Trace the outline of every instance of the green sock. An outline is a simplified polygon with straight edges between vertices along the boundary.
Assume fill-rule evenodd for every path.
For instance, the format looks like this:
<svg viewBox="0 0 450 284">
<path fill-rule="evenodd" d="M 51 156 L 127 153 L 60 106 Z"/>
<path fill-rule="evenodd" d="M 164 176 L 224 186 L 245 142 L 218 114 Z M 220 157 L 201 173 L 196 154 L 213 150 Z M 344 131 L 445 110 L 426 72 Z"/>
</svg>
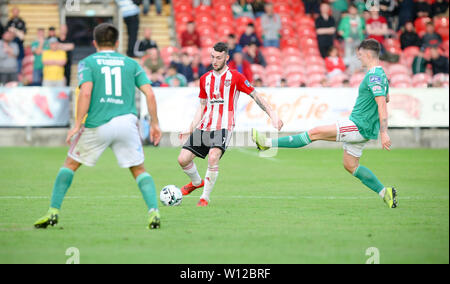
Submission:
<svg viewBox="0 0 450 284">
<path fill-rule="evenodd" d="M 51 203 L 50 207 L 52 208 L 61 209 L 61 207 L 64 197 L 72 182 L 74 174 L 74 173 L 75 172 L 70 169 L 63 167 L 59 171 L 57 176 L 55 182 L 51 199 Z"/>
<path fill-rule="evenodd" d="M 303 133 L 293 136 L 282 137 L 278 139 L 273 139 L 272 141 L 272 145 L 273 147 L 286 148 L 298 148 L 303 147 L 311 143 L 310 137 L 309 136 L 307 132 L 303 132 Z"/>
<path fill-rule="evenodd" d="M 375 175 L 371 170 L 365 167 L 360 165 L 353 174 L 356 177 L 365 185 L 375 192 L 379 194 L 384 188 L 384 187 Z"/>
<path fill-rule="evenodd" d="M 157 201 L 155 185 L 153 179 L 150 174 L 149 174 L 145 172 L 138 176 L 136 180 L 137 183 L 149 210 L 154 209 L 158 209 L 158 203 Z"/>
</svg>

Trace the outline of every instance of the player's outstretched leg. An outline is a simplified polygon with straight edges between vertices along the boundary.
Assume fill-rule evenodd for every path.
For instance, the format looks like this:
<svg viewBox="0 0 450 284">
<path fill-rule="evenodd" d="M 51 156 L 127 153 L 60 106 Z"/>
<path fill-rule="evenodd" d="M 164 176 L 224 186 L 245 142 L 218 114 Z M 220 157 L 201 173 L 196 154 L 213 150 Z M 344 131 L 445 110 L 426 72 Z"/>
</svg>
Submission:
<svg viewBox="0 0 450 284">
<path fill-rule="evenodd" d="M 268 150 L 273 147 L 284 148 L 300 148 L 308 145 L 315 141 L 319 140 L 332 141 L 336 141 L 336 137 L 337 133 L 335 124 L 332 125 L 322 126 L 314 128 L 306 132 L 295 135 L 283 137 L 276 139 L 268 139 L 262 135 L 256 130 L 252 128 L 252 139 L 256 144 L 258 149 L 262 151 Z"/>
<path fill-rule="evenodd" d="M 155 229 L 160 228 L 161 218 L 158 207 L 158 203 L 156 193 L 156 189 L 153 178 L 150 174 L 146 172 L 143 165 L 138 165 L 140 166 L 131 167 L 130 170 L 135 178 L 139 188 L 141 192 L 145 202 L 148 208 L 149 219 L 148 220 L 148 229 Z"/>
<path fill-rule="evenodd" d="M 204 187 L 205 183 L 201 178 L 199 174 L 196 166 L 194 162 L 195 155 L 191 152 L 185 149 L 182 149 L 180 154 L 178 158 L 179 163 L 185 173 L 191 180 L 191 182 L 181 188 L 182 195 L 188 195 L 197 189 Z"/>
<path fill-rule="evenodd" d="M 397 196 L 397 192 L 395 188 L 389 187 L 385 187 L 371 170 L 359 164 L 359 158 L 351 155 L 344 151 L 344 165 L 345 169 L 358 179 L 365 185 L 380 196 L 389 208 L 396 208 L 398 204 Z"/>
<path fill-rule="evenodd" d="M 205 186 L 202 194 L 197 206 L 204 207 L 208 205 L 210 201 L 210 196 L 219 174 L 219 162 L 222 155 L 222 150 L 218 148 L 213 148 L 209 151 L 208 160 L 208 167 L 205 178 Z"/>
<path fill-rule="evenodd" d="M 58 222 L 59 213 L 64 198 L 68 190 L 71 185 L 75 171 L 79 168 L 81 164 L 77 162 L 70 158 L 67 158 L 63 167 L 59 171 L 55 181 L 52 194 L 50 207 L 48 211 L 44 216 L 40 218 L 34 223 L 34 227 L 38 229 L 44 229 L 49 226 L 55 226 Z"/>
</svg>

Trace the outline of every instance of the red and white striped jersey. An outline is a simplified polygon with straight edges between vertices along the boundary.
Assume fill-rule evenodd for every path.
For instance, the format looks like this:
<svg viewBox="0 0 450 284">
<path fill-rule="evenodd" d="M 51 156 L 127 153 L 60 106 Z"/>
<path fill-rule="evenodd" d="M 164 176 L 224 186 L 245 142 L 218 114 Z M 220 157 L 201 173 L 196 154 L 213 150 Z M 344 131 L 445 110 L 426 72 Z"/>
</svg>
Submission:
<svg viewBox="0 0 450 284">
<path fill-rule="evenodd" d="M 201 122 L 198 127 L 200 130 L 211 131 L 226 129 L 231 132 L 235 125 L 235 112 L 240 93 L 241 92 L 248 94 L 253 92 L 254 88 L 244 76 L 236 70 L 232 70 L 228 68 L 219 76 L 212 71 L 205 73 L 200 79 L 200 90 L 199 99 L 207 99 L 207 106 L 203 114 Z"/>
</svg>

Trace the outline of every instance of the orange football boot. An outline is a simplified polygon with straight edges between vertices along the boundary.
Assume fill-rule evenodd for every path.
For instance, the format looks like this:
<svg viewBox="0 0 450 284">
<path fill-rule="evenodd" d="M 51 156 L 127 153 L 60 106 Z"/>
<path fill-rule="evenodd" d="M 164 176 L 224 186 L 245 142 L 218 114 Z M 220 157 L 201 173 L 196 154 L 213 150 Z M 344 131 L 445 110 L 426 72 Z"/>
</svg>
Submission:
<svg viewBox="0 0 450 284">
<path fill-rule="evenodd" d="M 191 193 L 195 190 L 199 188 L 203 188 L 205 184 L 203 179 L 202 182 L 199 186 L 194 186 L 191 181 L 189 184 L 188 184 L 182 187 L 181 190 L 183 196 L 188 195 Z"/>
<path fill-rule="evenodd" d="M 208 201 L 207 201 L 204 199 L 200 199 L 197 205 L 197 207 L 206 207 L 208 205 Z"/>
</svg>

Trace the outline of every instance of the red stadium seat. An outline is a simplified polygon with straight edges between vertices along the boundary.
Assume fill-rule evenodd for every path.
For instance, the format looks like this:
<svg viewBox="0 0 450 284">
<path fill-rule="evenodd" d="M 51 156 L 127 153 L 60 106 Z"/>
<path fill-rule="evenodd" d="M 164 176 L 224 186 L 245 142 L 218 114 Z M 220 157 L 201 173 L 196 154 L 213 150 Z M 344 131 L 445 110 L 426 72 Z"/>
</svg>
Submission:
<svg viewBox="0 0 450 284">
<path fill-rule="evenodd" d="M 284 56 L 290 56 L 292 55 L 300 57 L 303 55 L 298 47 L 286 47 L 286 48 L 282 50 L 283 57 Z"/>
<path fill-rule="evenodd" d="M 188 56 L 193 56 L 198 55 L 200 51 L 199 48 L 198 48 L 194 46 L 189 46 L 187 47 L 183 47 L 181 50 L 182 53 L 186 53 L 190 55 Z"/>
<path fill-rule="evenodd" d="M 280 19 L 281 21 L 282 27 L 293 27 L 294 22 L 293 21 L 290 15 L 280 15 Z"/>
<path fill-rule="evenodd" d="M 213 47 L 216 42 L 217 42 L 216 37 L 211 35 L 212 36 L 207 36 L 201 37 L 200 43 L 202 48 L 208 48 Z"/>
<path fill-rule="evenodd" d="M 391 53 L 395 54 L 400 55 L 402 52 L 401 48 L 397 46 L 389 46 L 391 47 L 387 47 L 386 50 Z"/>
<path fill-rule="evenodd" d="M 325 75 L 317 73 L 315 74 L 308 74 L 306 81 L 307 86 L 311 87 L 315 86 L 314 87 L 321 83 L 325 78 Z"/>
<path fill-rule="evenodd" d="M 435 26 L 435 30 L 442 38 L 445 41 L 449 39 L 449 18 L 447 17 L 442 17 L 438 18 L 435 18 L 434 22 Z"/>
<path fill-rule="evenodd" d="M 315 23 L 314 19 L 308 16 L 304 16 L 297 18 L 296 23 L 300 29 L 301 28 L 308 27 L 315 28 Z"/>
<path fill-rule="evenodd" d="M 301 57 L 299 56 L 291 55 L 289 56 L 284 56 L 282 60 L 282 64 L 285 65 L 303 65 L 303 62 Z"/>
<path fill-rule="evenodd" d="M 266 84 L 270 87 L 275 87 L 279 86 L 280 82 L 282 78 L 282 76 L 283 75 L 274 73 L 275 74 L 268 74 L 266 78 Z"/>
<path fill-rule="evenodd" d="M 192 14 L 188 13 L 180 13 L 175 16 L 175 21 L 177 25 L 180 24 L 185 24 L 190 21 L 193 21 L 193 17 Z"/>
<path fill-rule="evenodd" d="M 300 84 L 306 83 L 306 79 L 304 75 L 301 73 L 293 73 L 286 78 L 288 86 L 291 87 L 299 87 L 302 85 Z"/>
<path fill-rule="evenodd" d="M 307 75 L 308 74 L 326 74 L 327 71 L 325 67 L 321 65 L 308 65 L 307 63 L 306 68 Z"/>
<path fill-rule="evenodd" d="M 437 84 L 438 83 L 442 84 L 446 82 L 448 87 L 449 79 L 449 74 L 446 74 L 440 73 L 438 74 L 437 74 L 432 77 L 432 81 L 433 85 Z"/>
<path fill-rule="evenodd" d="M 400 48 L 401 46 L 401 44 L 399 40 L 392 38 L 386 38 L 384 42 L 384 46 L 388 48 L 391 47 L 396 47 Z"/>
<path fill-rule="evenodd" d="M 264 56 L 275 56 L 279 57 L 281 56 L 281 52 L 280 49 L 273 47 L 264 47 L 266 48 L 262 48 L 261 51 L 262 52 Z"/>
<path fill-rule="evenodd" d="M 421 36 L 425 33 L 426 29 L 426 24 L 429 22 L 431 22 L 431 19 L 428 17 L 420 17 L 422 18 L 417 18 L 414 22 L 414 24 L 416 31 L 419 36 Z"/>
<path fill-rule="evenodd" d="M 255 21 L 252 18 L 248 17 L 241 17 L 236 20 L 237 27 L 238 26 L 246 26 L 250 23 L 252 23 Z"/>
<path fill-rule="evenodd" d="M 254 75 L 257 75 L 261 77 L 265 75 L 265 68 L 262 66 L 258 64 L 252 64 L 251 67 L 251 69 Z"/>
<path fill-rule="evenodd" d="M 389 69 L 386 70 L 389 77 L 390 76 L 394 76 L 398 74 L 400 74 L 409 75 L 410 71 L 410 70 L 407 66 L 400 64 L 394 64 L 390 66 Z"/>
<path fill-rule="evenodd" d="M 280 58 L 280 57 L 272 55 L 268 55 L 270 56 L 266 56 L 265 58 L 268 65 L 281 65 Z"/>
<path fill-rule="evenodd" d="M 402 83 L 406 83 L 410 85 L 409 88 L 412 84 L 412 81 L 410 76 L 406 74 L 393 74 L 390 79 L 390 80 L 393 85 L 393 86 L 398 85 Z"/>
<path fill-rule="evenodd" d="M 411 46 L 406 48 L 405 48 L 402 53 L 402 56 L 411 56 L 415 57 L 420 52 L 420 48 L 416 46 Z"/>
<path fill-rule="evenodd" d="M 283 71 L 283 68 L 279 65 L 275 65 L 271 64 L 266 66 L 265 71 L 268 74 L 275 74 L 273 73 L 280 74 L 280 76 Z"/>
<path fill-rule="evenodd" d="M 353 87 L 358 87 L 361 83 L 365 76 L 365 74 L 363 73 L 355 73 L 351 76 L 350 81 L 350 86 Z"/>
<path fill-rule="evenodd" d="M 193 10 L 192 5 L 185 3 L 181 3 L 179 4 L 174 6 L 174 8 L 175 14 L 180 13 L 192 13 Z"/>
<path fill-rule="evenodd" d="M 195 12 L 197 14 L 195 15 L 204 13 L 207 14 L 211 14 L 212 10 L 210 6 L 204 5 L 199 5 L 199 6 L 195 8 Z"/>
<path fill-rule="evenodd" d="M 206 67 L 208 67 L 211 63 L 211 52 L 212 48 L 202 48 L 200 53 L 201 59 L 201 63 Z"/>
<path fill-rule="evenodd" d="M 305 56 L 306 65 L 318 65 L 325 66 L 325 63 L 323 58 L 319 56 L 307 56 L 306 58 Z"/>
<path fill-rule="evenodd" d="M 282 15 L 280 14 L 290 15 L 291 13 L 291 9 L 289 4 L 287 3 L 280 3 L 280 1 L 276 1 L 274 7 L 274 12 L 277 14 Z"/>
<path fill-rule="evenodd" d="M 300 45 L 302 48 L 303 49 L 312 47 L 314 48 L 318 48 L 318 43 L 316 38 L 300 38 Z"/>
<path fill-rule="evenodd" d="M 287 37 L 283 38 L 282 38 L 280 42 L 280 48 L 283 49 L 287 48 L 288 47 L 298 47 L 300 46 L 300 42 L 299 42 L 298 38 L 294 37 Z"/>
</svg>

